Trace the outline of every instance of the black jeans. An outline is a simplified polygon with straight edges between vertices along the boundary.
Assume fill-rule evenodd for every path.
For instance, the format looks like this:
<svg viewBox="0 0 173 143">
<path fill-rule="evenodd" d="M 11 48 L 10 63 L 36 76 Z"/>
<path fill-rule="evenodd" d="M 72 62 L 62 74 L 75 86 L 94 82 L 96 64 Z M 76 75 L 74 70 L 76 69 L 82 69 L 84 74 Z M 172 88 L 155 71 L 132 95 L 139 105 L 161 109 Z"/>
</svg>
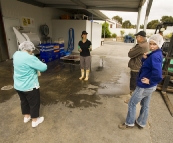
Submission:
<svg viewBox="0 0 173 143">
<path fill-rule="evenodd" d="M 137 79 L 139 72 L 137 72 L 131 71 L 130 74 L 130 90 L 133 91 L 135 90 L 136 86 Z"/>
<path fill-rule="evenodd" d="M 40 101 L 40 93 L 39 89 L 35 89 L 35 88 L 31 91 L 25 92 L 16 90 L 20 98 L 21 102 L 21 108 L 23 116 L 25 114 L 30 114 L 31 116 L 31 118 L 35 118 L 39 117 Z"/>
</svg>

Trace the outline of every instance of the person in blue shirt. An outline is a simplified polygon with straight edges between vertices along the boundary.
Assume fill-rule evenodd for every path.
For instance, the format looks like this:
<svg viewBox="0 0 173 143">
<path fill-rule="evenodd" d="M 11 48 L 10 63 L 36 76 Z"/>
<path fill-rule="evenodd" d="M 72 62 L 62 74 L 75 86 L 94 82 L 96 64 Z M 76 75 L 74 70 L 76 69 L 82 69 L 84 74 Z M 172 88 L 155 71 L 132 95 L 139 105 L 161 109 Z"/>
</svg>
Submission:
<svg viewBox="0 0 173 143">
<path fill-rule="evenodd" d="M 156 90 L 156 87 L 158 83 L 162 80 L 162 60 L 163 62 L 162 51 L 160 48 L 161 48 L 163 43 L 163 39 L 161 35 L 159 34 L 153 34 L 149 39 L 149 44 L 150 52 L 143 55 L 142 62 L 142 66 L 139 72 L 139 74 L 137 80 L 137 86 L 128 104 L 128 111 L 125 123 L 119 125 L 118 127 L 121 129 L 133 128 L 133 127 L 135 124 L 141 129 L 146 126 L 147 119 L 148 117 L 149 105 L 152 93 Z M 136 105 L 140 102 L 141 107 L 139 116 L 135 121 L 136 115 Z"/>
<path fill-rule="evenodd" d="M 39 72 L 43 72 L 47 70 L 47 65 L 42 62 L 36 57 L 32 54 L 32 51 L 36 49 L 35 48 L 32 42 L 28 41 L 25 41 L 19 45 L 19 50 L 21 51 L 16 51 L 13 56 L 14 76 L 13 74 L 14 83 L 14 87 L 16 90 L 20 98 L 21 102 L 21 107 L 22 113 L 24 116 L 24 123 L 26 123 L 30 121 L 31 118 L 32 120 L 32 127 L 36 127 L 37 126 L 44 121 L 44 117 L 39 117 L 40 101 L 40 95 L 38 78 L 38 74 Z"/>
</svg>

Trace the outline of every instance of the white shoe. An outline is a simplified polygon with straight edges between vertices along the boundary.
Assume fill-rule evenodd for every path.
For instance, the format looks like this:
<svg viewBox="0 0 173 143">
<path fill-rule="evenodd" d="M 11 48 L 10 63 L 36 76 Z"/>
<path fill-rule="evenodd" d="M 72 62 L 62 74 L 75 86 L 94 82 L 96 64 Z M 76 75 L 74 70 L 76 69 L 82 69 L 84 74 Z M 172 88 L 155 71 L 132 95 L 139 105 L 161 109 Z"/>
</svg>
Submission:
<svg viewBox="0 0 173 143">
<path fill-rule="evenodd" d="M 44 121 L 44 117 L 39 117 L 38 116 L 37 121 L 33 122 L 35 121 L 32 121 L 32 127 L 36 127 L 41 123 Z"/>
<path fill-rule="evenodd" d="M 26 123 L 30 121 L 31 117 L 27 118 L 28 117 L 24 117 L 24 123 Z"/>
</svg>

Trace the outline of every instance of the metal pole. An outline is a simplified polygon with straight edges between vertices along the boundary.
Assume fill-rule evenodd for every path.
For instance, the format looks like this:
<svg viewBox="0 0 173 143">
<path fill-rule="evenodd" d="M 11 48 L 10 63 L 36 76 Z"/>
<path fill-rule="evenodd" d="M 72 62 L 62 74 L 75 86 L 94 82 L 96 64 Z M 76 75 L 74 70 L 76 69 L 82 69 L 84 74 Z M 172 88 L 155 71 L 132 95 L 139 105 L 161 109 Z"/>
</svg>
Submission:
<svg viewBox="0 0 173 143">
<path fill-rule="evenodd" d="M 148 18 L 152 4 L 153 0 L 148 0 L 147 9 L 146 10 L 146 14 L 144 22 L 144 31 L 146 32 L 147 25 L 148 21 Z"/>
<path fill-rule="evenodd" d="M 105 21 L 104 32 L 104 39 L 105 41 L 105 37 L 106 25 L 106 19 Z"/>
<path fill-rule="evenodd" d="M 92 39 L 93 35 L 92 37 L 93 33 L 93 14 L 92 14 L 91 27 L 91 43 L 93 41 Z"/>
</svg>

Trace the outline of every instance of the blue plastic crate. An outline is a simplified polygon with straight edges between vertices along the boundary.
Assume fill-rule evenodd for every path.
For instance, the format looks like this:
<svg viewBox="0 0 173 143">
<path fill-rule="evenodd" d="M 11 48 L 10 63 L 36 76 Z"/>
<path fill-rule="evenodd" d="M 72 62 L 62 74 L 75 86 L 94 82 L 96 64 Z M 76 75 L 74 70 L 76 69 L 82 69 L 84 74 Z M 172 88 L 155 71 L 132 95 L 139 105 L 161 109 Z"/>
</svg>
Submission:
<svg viewBox="0 0 173 143">
<path fill-rule="evenodd" d="M 63 57 L 66 56 L 66 52 L 64 51 L 60 51 L 59 55 L 61 56 L 59 57 Z"/>
<path fill-rule="evenodd" d="M 44 57 L 48 56 L 50 56 L 48 57 L 53 56 L 54 52 L 54 46 L 51 44 L 41 44 L 39 45 L 40 49 L 40 56 Z"/>
<path fill-rule="evenodd" d="M 52 56 L 47 56 L 43 57 L 44 56 L 40 57 L 40 60 L 45 63 L 47 63 L 53 61 L 55 58 Z"/>
<path fill-rule="evenodd" d="M 60 51 L 60 52 L 64 52 L 65 51 L 64 44 L 65 43 L 61 43 L 60 45 L 59 43 Z"/>
<path fill-rule="evenodd" d="M 60 52 L 55 52 L 53 58 L 56 59 L 60 59 Z"/>
</svg>

